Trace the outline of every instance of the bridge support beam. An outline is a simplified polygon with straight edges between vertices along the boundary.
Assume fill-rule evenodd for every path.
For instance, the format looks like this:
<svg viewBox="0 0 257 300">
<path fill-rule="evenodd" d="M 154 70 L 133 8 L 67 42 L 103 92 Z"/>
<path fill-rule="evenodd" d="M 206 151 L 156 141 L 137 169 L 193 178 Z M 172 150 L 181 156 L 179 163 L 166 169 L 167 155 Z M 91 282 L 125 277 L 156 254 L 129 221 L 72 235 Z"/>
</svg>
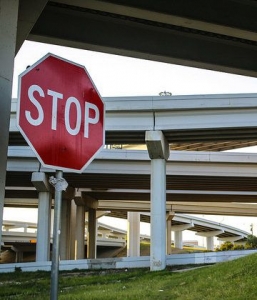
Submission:
<svg viewBox="0 0 257 300">
<path fill-rule="evenodd" d="M 166 265 L 166 161 L 169 156 L 169 145 L 161 131 L 146 131 L 145 139 L 149 155 L 151 159 L 151 235 L 150 258 L 150 271 L 156 271 L 165 269 Z"/>
<path fill-rule="evenodd" d="M 234 235 L 236 236 L 232 236 L 224 238 L 218 238 L 218 240 L 224 242 L 229 241 L 233 243 L 237 241 L 240 241 L 238 240 L 245 238 L 241 235 Z"/>
<path fill-rule="evenodd" d="M 130 257 L 139 257 L 140 255 L 140 213 L 138 212 L 128 212 L 128 219 L 127 238 L 127 256 Z"/>
<path fill-rule="evenodd" d="M 51 212 L 51 205 L 52 199 L 51 188 L 49 183 L 48 178 L 45 173 L 41 172 L 33 172 L 31 180 L 38 192 L 38 210 L 37 233 L 36 256 L 36 261 L 50 261 L 50 234 Z"/>
<path fill-rule="evenodd" d="M 3 213 L 5 193 L 6 165 L 7 167 L 7 155 L 9 136 L 9 130 L 11 106 L 12 92 L 12 84 L 14 63 L 16 43 L 16 38 L 18 14 L 19 2 L 18 0 L 0 0 L 0 42 L 0 96 L 1 99 L 0 104 L 0 126 L 1 130 L 0 139 L 0 210 L 0 245 L 1 247 L 2 235 Z"/>
</svg>

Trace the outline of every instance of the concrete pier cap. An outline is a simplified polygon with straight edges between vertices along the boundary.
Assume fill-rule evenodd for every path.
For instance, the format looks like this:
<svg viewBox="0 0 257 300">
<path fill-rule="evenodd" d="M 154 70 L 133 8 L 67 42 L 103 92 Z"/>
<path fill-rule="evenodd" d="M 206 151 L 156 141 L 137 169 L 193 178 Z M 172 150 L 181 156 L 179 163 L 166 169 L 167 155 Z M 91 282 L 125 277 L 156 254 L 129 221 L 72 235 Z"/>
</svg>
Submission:
<svg viewBox="0 0 257 300">
<path fill-rule="evenodd" d="M 44 192 L 53 192 L 53 190 L 49 183 L 49 179 L 47 175 L 43 172 L 33 172 L 31 178 L 31 180 L 34 186 L 37 190 L 37 191 Z"/>
<path fill-rule="evenodd" d="M 169 157 L 170 153 L 169 145 L 162 131 L 146 131 L 145 136 L 145 140 L 150 158 L 153 159 L 166 159 L 166 161 Z"/>
</svg>

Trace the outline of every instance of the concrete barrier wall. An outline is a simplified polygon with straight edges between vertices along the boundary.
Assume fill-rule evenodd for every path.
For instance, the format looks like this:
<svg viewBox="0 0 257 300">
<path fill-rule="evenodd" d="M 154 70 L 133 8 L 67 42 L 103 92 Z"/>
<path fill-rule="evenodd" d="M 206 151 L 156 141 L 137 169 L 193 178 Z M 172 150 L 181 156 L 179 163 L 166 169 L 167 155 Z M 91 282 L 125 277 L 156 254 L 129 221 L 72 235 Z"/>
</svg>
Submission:
<svg viewBox="0 0 257 300">
<path fill-rule="evenodd" d="M 175 265 L 194 264 L 202 264 L 217 263 L 231 260 L 239 258 L 248 255 L 252 254 L 257 252 L 257 250 L 234 250 L 232 251 L 208 252 L 200 253 L 180 254 L 168 255 L 167 258 L 167 265 Z"/>
<path fill-rule="evenodd" d="M 115 258 L 93 259 L 74 260 L 60 261 L 59 270 L 71 270 L 78 269 L 82 270 L 93 269 L 113 269 L 136 268 L 146 268 L 150 267 L 150 256 L 143 256 L 141 257 L 131 257 Z M 177 265 L 198 264 L 202 264 L 217 263 L 236 259 L 250 254 L 257 253 L 257 250 L 239 250 L 237 251 L 206 252 L 202 253 L 178 254 L 167 255 L 166 260 L 167 266 Z M 46 262 L 15 263 L 9 264 L 0 264 L 0 273 L 10 272 L 14 272 L 18 267 L 22 272 L 31 271 L 51 271 L 51 261 Z"/>
</svg>

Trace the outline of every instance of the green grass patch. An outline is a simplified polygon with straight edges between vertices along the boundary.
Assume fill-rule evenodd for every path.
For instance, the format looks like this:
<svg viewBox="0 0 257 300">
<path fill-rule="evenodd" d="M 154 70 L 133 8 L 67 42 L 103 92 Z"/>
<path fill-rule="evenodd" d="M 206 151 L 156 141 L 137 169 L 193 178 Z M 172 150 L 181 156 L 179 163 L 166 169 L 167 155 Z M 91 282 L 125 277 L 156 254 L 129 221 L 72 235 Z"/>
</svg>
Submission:
<svg viewBox="0 0 257 300">
<path fill-rule="evenodd" d="M 152 299 L 204 300 L 221 299 L 242 300 L 257 299 L 256 292 L 257 266 L 257 253 L 249 256 L 232 261 L 197 269 L 194 269 L 182 272 L 173 272 L 179 267 L 167 268 L 166 270 L 157 272 L 151 272 L 147 269 L 119 270 L 112 270 L 60 272 L 59 277 L 59 299 L 103 299 L 107 300 L 124 299 L 139 300 Z M 49 299 L 50 291 L 50 272 L 18 272 L 0 274 L 0 299 L 45 299 Z"/>
</svg>

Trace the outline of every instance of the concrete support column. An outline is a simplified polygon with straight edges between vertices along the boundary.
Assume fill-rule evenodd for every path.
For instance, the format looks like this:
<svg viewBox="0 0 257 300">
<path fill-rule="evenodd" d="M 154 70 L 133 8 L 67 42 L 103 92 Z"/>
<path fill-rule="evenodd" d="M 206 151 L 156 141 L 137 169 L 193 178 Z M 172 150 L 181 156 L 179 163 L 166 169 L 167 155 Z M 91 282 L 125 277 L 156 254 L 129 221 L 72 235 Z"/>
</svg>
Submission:
<svg viewBox="0 0 257 300">
<path fill-rule="evenodd" d="M 147 131 L 145 138 L 149 156 L 151 159 L 151 235 L 150 258 L 150 267 L 151 271 L 156 271 L 165 269 L 166 265 L 166 160 L 169 156 L 169 146 L 162 132 L 160 131 Z"/>
<path fill-rule="evenodd" d="M 172 253 L 171 242 L 171 224 L 172 220 L 175 215 L 175 213 L 171 211 L 171 212 L 168 213 L 166 219 L 167 220 L 166 223 L 166 254 L 168 255 Z"/>
<path fill-rule="evenodd" d="M 78 193 L 74 199 L 77 206 L 83 206 L 86 212 L 87 210 L 88 214 L 88 222 L 87 243 L 87 258 L 91 258 L 92 259 L 96 258 L 97 251 L 97 247 L 96 243 L 97 239 L 96 240 L 97 230 L 97 217 L 96 213 L 98 206 L 98 200 L 95 199 L 89 196 L 84 193 L 80 193 L 80 196 Z M 84 242 L 84 237 L 83 240 Z"/>
<path fill-rule="evenodd" d="M 9 130 L 11 106 L 12 90 L 12 84 L 14 63 L 16 43 L 17 26 L 19 2 L 18 0 L 0 0 L 0 71 L 0 126 L 1 130 L 0 139 L 0 206 L 0 244 L 1 246 L 2 236 L 3 212 L 5 193 L 5 184 L 7 160 L 7 155 L 9 136 Z"/>
<path fill-rule="evenodd" d="M 60 244 L 60 259 L 63 260 L 68 260 L 70 257 L 70 222 L 71 204 L 71 200 L 67 199 L 62 199 L 61 214 L 61 220 L 62 226 L 61 224 Z"/>
<path fill-rule="evenodd" d="M 196 235 L 206 237 L 206 246 L 207 250 L 209 250 L 213 251 L 214 249 L 214 237 L 220 234 L 224 233 L 224 230 L 211 230 L 213 231 L 197 232 Z"/>
<path fill-rule="evenodd" d="M 127 256 L 130 257 L 139 257 L 140 255 L 140 213 L 138 212 L 128 212 L 128 216 L 127 237 Z"/>
<path fill-rule="evenodd" d="M 167 255 L 171 254 L 172 250 L 171 252 L 171 221 L 169 220 L 167 220 L 166 227 L 166 236 L 167 234 L 166 241 L 166 253 Z"/>
<path fill-rule="evenodd" d="M 76 236 L 76 211 L 77 207 L 73 199 L 71 202 L 70 223 L 70 259 L 73 260 L 75 259 L 75 254 Z"/>
<path fill-rule="evenodd" d="M 22 263 L 23 261 L 23 256 L 24 252 L 22 250 L 18 249 L 14 248 L 16 247 L 11 247 L 13 248 L 11 249 L 15 251 L 15 262 L 18 263 Z"/>
<path fill-rule="evenodd" d="M 90 208 L 88 210 L 88 225 L 87 244 L 87 258 L 94 259 L 96 258 L 96 251 L 97 247 L 96 242 L 96 235 L 97 231 L 96 224 L 97 221 L 96 216 L 96 209 Z"/>
<path fill-rule="evenodd" d="M 50 220 L 51 211 L 51 207 L 52 197 L 51 193 L 47 192 L 40 192 L 39 194 L 38 215 L 37 237 L 36 257 L 36 261 L 49 261 L 50 259 L 50 226 L 51 218 Z"/>
<path fill-rule="evenodd" d="M 182 249 L 183 249 L 183 232 L 182 230 L 180 231 L 175 231 L 174 234 L 174 244 L 175 248 Z"/>
<path fill-rule="evenodd" d="M 206 237 L 206 246 L 207 250 L 209 250 L 213 251 L 214 249 L 214 236 L 208 236 L 210 237 Z"/>
<path fill-rule="evenodd" d="M 52 199 L 51 188 L 48 181 L 48 178 L 45 173 L 41 172 L 33 172 L 31 180 L 38 192 L 38 210 L 37 233 L 36 256 L 36 261 L 50 261 L 50 237 L 51 215 L 51 205 Z"/>
<path fill-rule="evenodd" d="M 53 237 L 53 232 L 54 218 L 54 209 L 51 209 L 51 214 L 50 219 L 51 217 L 50 226 L 50 239 L 54 238 Z"/>
<path fill-rule="evenodd" d="M 71 214 L 71 202 L 75 195 L 75 189 L 71 187 L 68 187 L 62 194 L 61 218 L 61 223 L 60 244 L 60 259 L 63 260 L 69 260 L 70 258 L 71 238 L 70 234 L 71 234 L 70 228 Z"/>
<path fill-rule="evenodd" d="M 186 224 L 179 225 L 173 226 L 172 227 L 172 231 L 174 231 L 174 246 L 179 249 L 183 249 L 183 231 L 188 229 L 194 227 L 194 223 L 191 221 L 190 223 Z"/>
<path fill-rule="evenodd" d="M 85 206 L 77 206 L 76 209 L 76 226 L 75 245 L 75 259 L 84 259 L 85 257 Z"/>
</svg>

